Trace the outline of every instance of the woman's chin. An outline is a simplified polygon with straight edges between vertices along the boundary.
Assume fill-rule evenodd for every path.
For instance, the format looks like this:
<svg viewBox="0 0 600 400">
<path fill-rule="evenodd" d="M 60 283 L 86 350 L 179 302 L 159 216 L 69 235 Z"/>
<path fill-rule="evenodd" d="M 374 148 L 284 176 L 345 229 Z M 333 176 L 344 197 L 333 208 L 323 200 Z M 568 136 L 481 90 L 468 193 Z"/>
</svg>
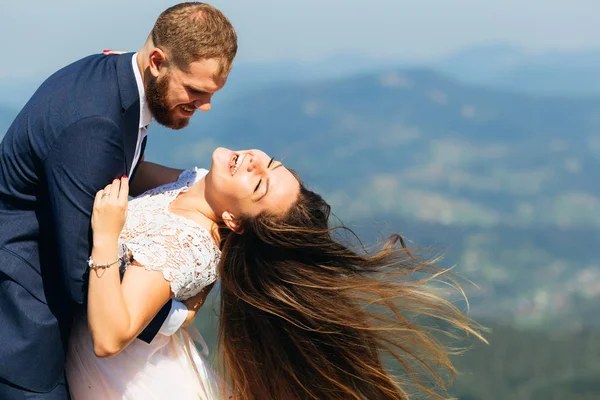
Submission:
<svg viewBox="0 0 600 400">
<path fill-rule="evenodd" d="M 215 190 L 214 185 L 219 186 L 219 182 L 223 182 L 229 178 L 228 171 L 222 165 L 219 159 L 215 160 L 214 157 L 212 163 L 208 171 L 206 177 L 207 186 L 208 184 L 214 187 L 210 189 Z"/>
<path fill-rule="evenodd" d="M 230 155 L 232 153 L 229 149 L 222 147 L 218 147 L 213 151 L 212 156 L 213 163 L 218 162 L 223 162 L 227 164 L 229 163 Z"/>
</svg>

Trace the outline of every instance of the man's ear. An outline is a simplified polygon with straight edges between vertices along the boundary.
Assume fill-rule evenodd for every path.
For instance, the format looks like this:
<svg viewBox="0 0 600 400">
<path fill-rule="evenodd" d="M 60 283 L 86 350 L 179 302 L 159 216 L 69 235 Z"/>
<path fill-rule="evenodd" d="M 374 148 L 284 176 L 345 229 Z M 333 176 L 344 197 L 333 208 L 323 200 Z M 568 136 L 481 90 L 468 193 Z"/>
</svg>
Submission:
<svg viewBox="0 0 600 400">
<path fill-rule="evenodd" d="M 155 78 L 159 77 L 160 69 L 165 67 L 167 64 L 166 53 L 161 49 L 156 47 L 150 52 L 149 59 L 149 70 L 151 75 Z"/>
<path fill-rule="evenodd" d="M 226 211 L 225 210 L 222 214 L 222 219 L 225 224 L 229 230 L 230 229 L 233 232 L 239 234 L 243 233 L 243 228 L 239 226 L 239 221 L 236 219 L 234 215 Z"/>
</svg>

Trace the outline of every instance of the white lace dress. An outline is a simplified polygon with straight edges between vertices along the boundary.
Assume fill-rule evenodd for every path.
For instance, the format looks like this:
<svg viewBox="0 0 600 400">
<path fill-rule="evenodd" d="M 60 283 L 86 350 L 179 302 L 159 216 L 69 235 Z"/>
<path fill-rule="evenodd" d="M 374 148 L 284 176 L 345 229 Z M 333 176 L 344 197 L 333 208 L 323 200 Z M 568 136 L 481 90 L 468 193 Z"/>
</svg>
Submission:
<svg viewBox="0 0 600 400">
<path fill-rule="evenodd" d="M 206 346 L 197 330 L 192 326 L 180 329 L 173 336 L 165 336 L 159 333 L 150 344 L 137 339 L 116 356 L 102 359 L 95 356 L 86 318 L 82 315 L 76 319 L 71 335 L 67 357 L 66 371 L 71 394 L 73 400 L 127 399 L 132 400 L 195 400 L 200 399 L 211 400 L 220 398 L 219 380 L 206 361 Z M 208 231 L 190 219 L 169 212 L 168 206 L 180 193 L 188 190 L 190 186 L 206 174 L 207 170 L 196 169 L 183 172 L 178 181 L 149 191 L 129 202 L 127 221 L 119 239 L 120 255 L 129 254 L 147 269 L 161 271 L 165 279 L 169 282 L 176 299 L 185 300 L 216 280 L 220 252 Z M 203 346 L 203 354 L 198 351 L 192 338 L 199 340 Z M 121 266 L 123 271 L 129 263 Z"/>
</svg>

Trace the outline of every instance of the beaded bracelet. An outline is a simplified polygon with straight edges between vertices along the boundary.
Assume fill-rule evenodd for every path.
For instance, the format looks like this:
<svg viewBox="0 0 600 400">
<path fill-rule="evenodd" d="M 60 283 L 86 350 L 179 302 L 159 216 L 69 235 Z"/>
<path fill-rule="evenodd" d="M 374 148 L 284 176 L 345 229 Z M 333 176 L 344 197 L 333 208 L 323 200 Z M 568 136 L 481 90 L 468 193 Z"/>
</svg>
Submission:
<svg viewBox="0 0 600 400">
<path fill-rule="evenodd" d="M 89 268 L 94 271 L 98 277 L 101 277 L 104 273 L 100 274 L 98 273 L 98 269 L 100 269 L 104 270 L 117 263 L 122 259 L 120 257 L 115 260 L 115 261 L 108 263 L 103 264 L 99 264 L 95 263 L 91 257 L 92 256 L 90 256 L 87 261 Z"/>
</svg>

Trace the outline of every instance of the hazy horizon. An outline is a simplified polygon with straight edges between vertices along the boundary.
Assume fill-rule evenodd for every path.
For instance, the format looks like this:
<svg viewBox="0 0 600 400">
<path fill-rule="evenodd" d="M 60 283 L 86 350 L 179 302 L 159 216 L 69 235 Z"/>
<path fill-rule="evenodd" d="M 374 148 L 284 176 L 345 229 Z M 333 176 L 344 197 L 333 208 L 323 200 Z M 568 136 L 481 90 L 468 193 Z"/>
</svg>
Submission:
<svg viewBox="0 0 600 400">
<path fill-rule="evenodd" d="M 529 52 L 570 51 L 600 49 L 600 35 L 596 34 L 600 3 L 592 0 L 583 0 L 573 3 L 562 0 L 533 0 L 525 3 L 515 0 L 482 3 L 477 0 L 424 0 L 417 3 L 406 0 L 373 0 L 368 4 L 354 0 L 283 2 L 264 0 L 235 4 L 221 0 L 209 2 L 225 12 L 238 31 L 240 47 L 237 63 L 259 63 L 277 61 L 307 62 L 330 58 L 340 54 L 350 54 L 367 58 L 417 62 L 436 59 L 469 47 L 498 43 L 517 46 Z M 122 4 L 116 0 L 91 3 L 66 0 L 50 3 L 35 0 L 23 3 L 11 0 L 0 3 L 0 35 L 6 38 L 3 49 L 11 61 L 0 64 L 0 80 L 14 80 L 45 76 L 74 60 L 107 48 L 135 51 L 142 45 L 157 16 L 175 2 L 157 1 L 149 5 L 136 0 Z"/>
</svg>

